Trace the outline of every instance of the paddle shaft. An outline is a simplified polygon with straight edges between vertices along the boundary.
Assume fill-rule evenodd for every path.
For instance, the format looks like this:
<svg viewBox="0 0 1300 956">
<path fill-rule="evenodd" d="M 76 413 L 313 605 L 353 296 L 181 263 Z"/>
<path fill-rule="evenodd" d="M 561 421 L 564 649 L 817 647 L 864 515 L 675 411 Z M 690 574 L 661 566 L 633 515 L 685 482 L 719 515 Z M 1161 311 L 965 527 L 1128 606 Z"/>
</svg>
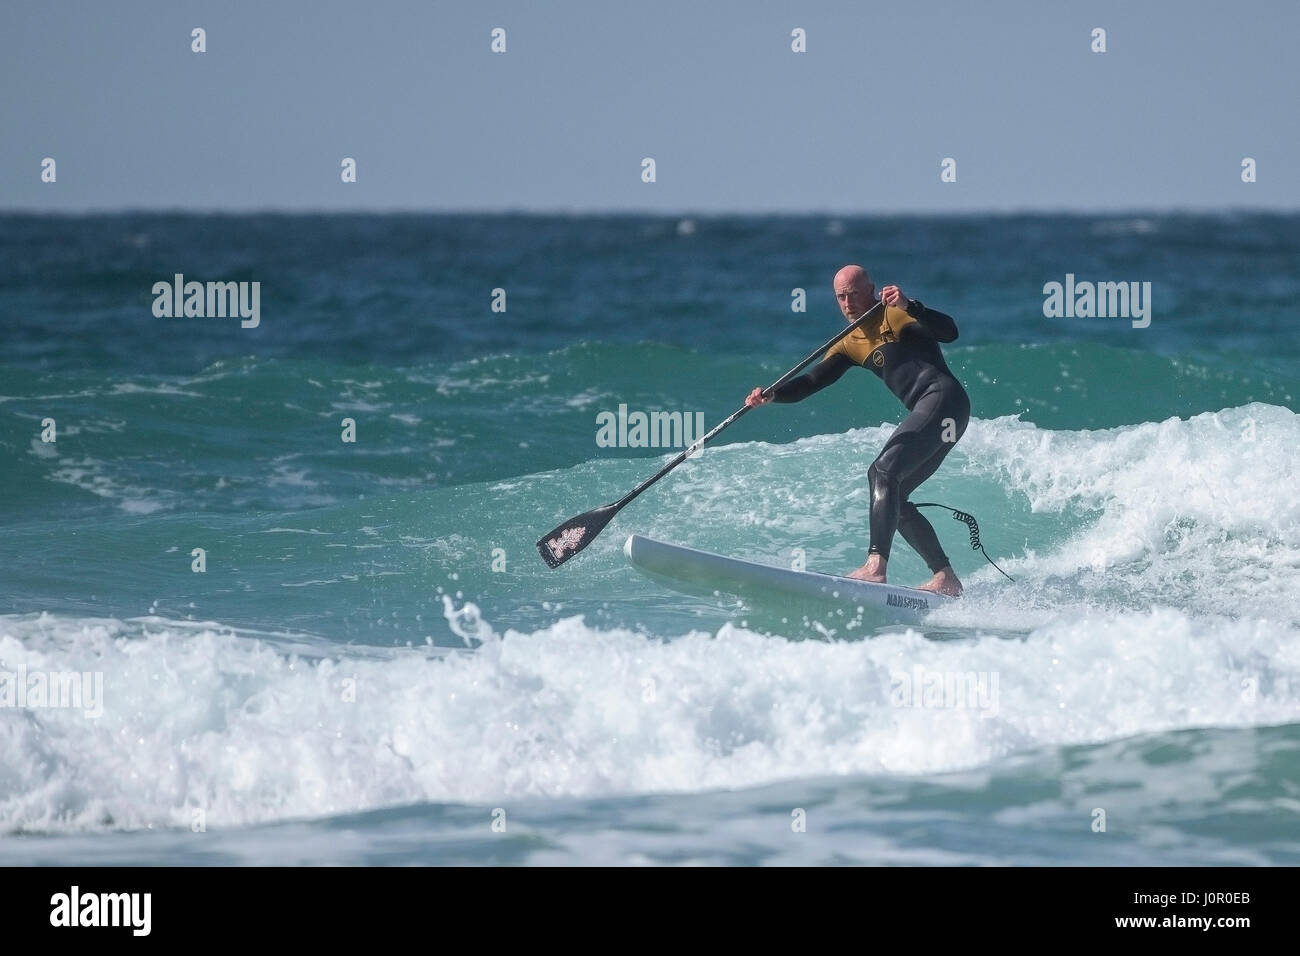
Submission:
<svg viewBox="0 0 1300 956">
<path fill-rule="evenodd" d="M 660 471 L 633 489 L 625 496 L 610 506 L 616 511 L 621 509 L 683 462 L 691 455 L 749 411 L 752 406 L 745 404 L 663 467 Z M 823 344 L 774 383 L 763 390 L 763 395 L 768 395 L 788 382 L 829 349 L 854 331 L 884 307 L 884 302 L 878 302 L 873 307 Z"/>
</svg>

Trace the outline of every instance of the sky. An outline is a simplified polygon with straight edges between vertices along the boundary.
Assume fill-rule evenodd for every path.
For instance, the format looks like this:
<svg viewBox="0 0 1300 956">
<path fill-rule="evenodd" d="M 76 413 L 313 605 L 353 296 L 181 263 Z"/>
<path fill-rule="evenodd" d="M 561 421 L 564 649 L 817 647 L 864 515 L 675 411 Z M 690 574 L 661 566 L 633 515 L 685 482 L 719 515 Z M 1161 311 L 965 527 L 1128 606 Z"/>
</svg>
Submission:
<svg viewBox="0 0 1300 956">
<path fill-rule="evenodd" d="M 592 0 L 289 2 L 277 0 L 5 2 L 0 5 L 0 211 L 73 212 L 133 209 L 216 211 L 457 211 L 872 214 L 1050 211 L 1300 209 L 1300 73 L 1294 48 L 1300 33 L 1299 0 L 899 0 L 616 2 Z M 357 182 L 341 182 L 343 158 L 356 160 Z M 192 29 L 206 30 L 206 53 L 192 52 Z M 1255 159 L 1257 182 L 1241 181 L 1245 157 Z M 1095 28 L 1105 29 L 1106 53 L 1092 52 Z M 792 51 L 794 29 L 806 31 L 806 52 Z M 56 182 L 41 181 L 45 158 L 54 159 Z M 955 161 L 956 181 L 941 181 L 943 160 Z M 490 48 L 497 27 L 505 31 L 505 53 Z M 644 159 L 654 160 L 655 182 L 643 182 Z"/>
</svg>

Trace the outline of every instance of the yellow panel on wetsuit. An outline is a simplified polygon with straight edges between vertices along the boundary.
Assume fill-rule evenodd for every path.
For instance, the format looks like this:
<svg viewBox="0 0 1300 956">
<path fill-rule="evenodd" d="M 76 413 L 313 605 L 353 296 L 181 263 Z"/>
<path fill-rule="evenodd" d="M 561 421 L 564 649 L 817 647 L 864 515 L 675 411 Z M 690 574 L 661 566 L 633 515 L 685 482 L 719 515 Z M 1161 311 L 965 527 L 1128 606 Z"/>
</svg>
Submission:
<svg viewBox="0 0 1300 956">
<path fill-rule="evenodd" d="M 901 331 L 908 325 L 915 323 L 915 319 L 902 310 L 894 307 L 886 307 L 884 321 L 879 327 L 863 326 L 841 340 L 825 354 L 827 359 L 838 351 L 856 365 L 863 366 L 871 353 L 884 344 L 896 342 Z"/>
</svg>

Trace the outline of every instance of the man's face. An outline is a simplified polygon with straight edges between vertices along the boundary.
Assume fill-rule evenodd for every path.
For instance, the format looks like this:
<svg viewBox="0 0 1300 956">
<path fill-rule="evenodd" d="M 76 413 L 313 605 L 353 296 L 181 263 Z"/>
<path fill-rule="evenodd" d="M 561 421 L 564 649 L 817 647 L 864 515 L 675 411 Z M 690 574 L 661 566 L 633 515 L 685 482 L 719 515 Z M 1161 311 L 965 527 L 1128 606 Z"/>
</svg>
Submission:
<svg viewBox="0 0 1300 956">
<path fill-rule="evenodd" d="M 834 290 L 838 304 L 847 321 L 852 322 L 868 310 L 874 298 L 874 283 L 867 277 L 859 276 L 855 279 L 846 279 L 837 281 L 834 286 Z"/>
</svg>

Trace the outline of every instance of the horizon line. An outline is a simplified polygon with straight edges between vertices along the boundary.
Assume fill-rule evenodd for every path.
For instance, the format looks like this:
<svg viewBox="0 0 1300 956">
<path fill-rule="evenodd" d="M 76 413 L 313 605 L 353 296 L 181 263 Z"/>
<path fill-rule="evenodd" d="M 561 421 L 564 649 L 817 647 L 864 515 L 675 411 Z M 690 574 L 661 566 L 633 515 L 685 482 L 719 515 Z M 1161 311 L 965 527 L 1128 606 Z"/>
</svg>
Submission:
<svg viewBox="0 0 1300 956">
<path fill-rule="evenodd" d="M 854 220 L 910 217 L 929 218 L 1056 216 L 1147 216 L 1260 214 L 1289 215 L 1300 214 L 1300 204 L 1293 207 L 1225 205 L 1221 206 L 1105 207 L 994 207 L 951 210 L 881 210 L 877 211 L 777 210 L 704 210 L 692 209 L 664 210 L 637 208 L 440 208 L 404 207 L 345 208 L 252 206 L 227 208 L 213 207 L 157 206 L 88 207 L 73 210 L 32 207 L 0 207 L 0 216 L 87 217 L 91 216 L 142 215 L 242 216 L 255 215 L 290 216 L 477 216 L 573 218 L 624 217 L 675 219 L 716 219 L 740 217 L 799 218 L 823 218 L 833 220 Z"/>
</svg>

